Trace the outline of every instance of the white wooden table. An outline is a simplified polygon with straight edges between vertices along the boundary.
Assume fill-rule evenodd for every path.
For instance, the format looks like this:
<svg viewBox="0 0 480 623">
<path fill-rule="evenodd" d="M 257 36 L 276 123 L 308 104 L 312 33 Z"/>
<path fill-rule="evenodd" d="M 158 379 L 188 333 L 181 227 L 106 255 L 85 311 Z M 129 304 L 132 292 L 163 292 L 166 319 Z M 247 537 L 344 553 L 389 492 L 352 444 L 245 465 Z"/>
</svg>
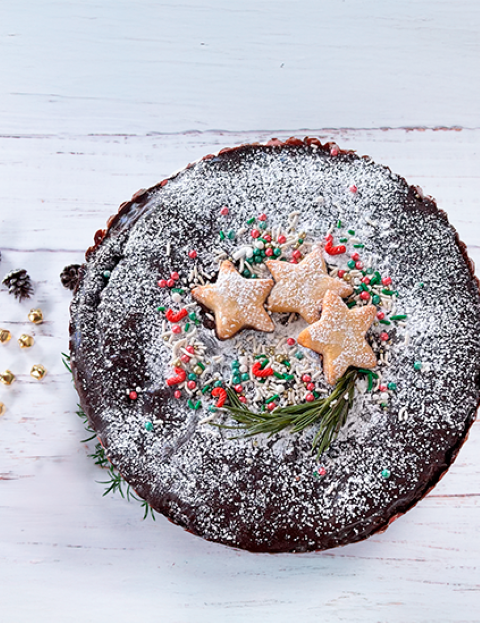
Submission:
<svg viewBox="0 0 480 623">
<path fill-rule="evenodd" d="M 480 265 L 480 114 L 478 77 L 480 6 L 475 0 L 382 2 L 353 0 L 186 2 L 180 4 L 129 0 L 62 1 L 4 0 L 0 13 L 0 278 L 13 268 L 26 268 L 35 282 L 35 296 L 20 305 L 0 287 L 0 327 L 10 329 L 15 339 L 0 349 L 0 370 L 11 369 L 18 377 L 11 387 L 0 386 L 0 399 L 8 408 L 0 423 L 0 623 L 156 620 L 169 623 L 258 621 L 463 622 L 480 622 L 480 425 L 477 421 L 455 464 L 433 492 L 383 534 L 361 543 L 322 553 L 298 555 L 255 555 L 204 542 L 159 518 L 142 522 L 140 507 L 115 495 L 102 498 L 104 474 L 88 459 L 81 422 L 75 414 L 76 396 L 59 354 L 67 348 L 69 292 L 60 285 L 59 274 L 66 264 L 81 262 L 95 232 L 137 188 L 148 187 L 194 159 L 228 145 L 277 137 L 315 135 L 372 156 L 434 196 L 466 243 L 471 257 Z M 47 322 L 34 328 L 25 317 L 33 305 L 42 308 Z M 40 384 L 28 375 L 33 363 L 43 363 L 50 372 Z M 21 351 L 15 340 L 23 331 L 36 335 L 33 348 Z"/>
</svg>

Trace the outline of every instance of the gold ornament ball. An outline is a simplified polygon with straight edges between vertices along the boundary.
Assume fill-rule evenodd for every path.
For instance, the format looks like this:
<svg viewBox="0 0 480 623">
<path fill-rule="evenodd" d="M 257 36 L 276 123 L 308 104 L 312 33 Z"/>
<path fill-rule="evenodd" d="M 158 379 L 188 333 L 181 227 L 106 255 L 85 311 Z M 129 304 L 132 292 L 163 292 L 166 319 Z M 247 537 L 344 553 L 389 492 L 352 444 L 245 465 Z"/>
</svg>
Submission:
<svg viewBox="0 0 480 623">
<path fill-rule="evenodd" d="M 28 318 L 32 323 L 37 324 L 41 324 L 43 321 L 43 314 L 41 310 L 42 309 L 32 309 L 28 315 Z"/>
<path fill-rule="evenodd" d="M 7 385 L 11 385 L 15 379 L 14 375 L 10 370 L 6 370 L 4 373 L 0 374 L 0 382 L 3 384 Z"/>
<path fill-rule="evenodd" d="M 351 281 L 351 279 L 352 279 L 350 274 L 346 273 L 343 276 L 343 280 L 349 282 L 347 281 Z"/>
<path fill-rule="evenodd" d="M 31 336 L 26 334 L 22 334 L 18 340 L 18 342 L 20 346 L 20 348 L 30 348 L 34 343 L 34 338 Z"/>
<path fill-rule="evenodd" d="M 37 364 L 32 367 L 30 374 L 34 379 L 40 380 L 44 378 L 47 372 L 47 371 L 44 366 L 40 364 Z"/>
<path fill-rule="evenodd" d="M 0 329 L 0 343 L 2 344 L 6 344 L 11 338 L 11 334 L 9 330 L 4 329 Z"/>
<path fill-rule="evenodd" d="M 6 413 L 6 408 L 4 404 L 0 402 L 0 416 L 4 415 L 5 411 Z"/>
</svg>

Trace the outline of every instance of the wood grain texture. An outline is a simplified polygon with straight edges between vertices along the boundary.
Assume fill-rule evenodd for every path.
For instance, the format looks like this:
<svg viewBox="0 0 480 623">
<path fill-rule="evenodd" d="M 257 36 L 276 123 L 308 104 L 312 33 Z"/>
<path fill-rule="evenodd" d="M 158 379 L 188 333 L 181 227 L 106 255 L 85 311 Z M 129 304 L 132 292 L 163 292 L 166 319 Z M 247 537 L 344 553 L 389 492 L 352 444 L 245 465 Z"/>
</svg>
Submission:
<svg viewBox="0 0 480 623">
<path fill-rule="evenodd" d="M 80 263 L 95 231 L 139 188 L 151 186 L 185 164 L 228 145 L 310 134 L 372 156 L 434 196 L 468 246 L 470 256 L 480 266 L 480 130 L 478 74 L 480 6 L 475 0 L 363 1 L 222 1 L 169 3 L 146 0 L 67 0 L 36 3 L 32 0 L 7 1 L 0 6 L 0 275 L 16 267 L 27 268 L 37 288 L 33 299 L 19 304 L 0 287 L 0 327 L 35 334 L 36 346 L 22 352 L 13 340 L 0 350 L 0 370 L 10 367 L 18 376 L 12 388 L 0 386 L 0 399 L 9 409 L 0 420 L 0 623 L 130 621 L 145 618 L 172 623 L 302 621 L 386 623 L 479 622 L 480 424 L 477 420 L 454 465 L 432 493 L 384 533 L 359 544 L 322 553 L 270 556 L 236 551 L 195 538 L 160 517 L 142 522 L 140 507 L 115 496 L 102 497 L 104 476 L 90 461 L 81 422 L 75 414 L 76 396 L 59 354 L 67 348 L 69 292 L 62 288 L 58 274 L 67 263 Z M 34 328 L 25 317 L 32 306 L 42 307 L 47 322 Z M 43 363 L 50 372 L 41 384 L 28 376 L 33 363 Z"/>
</svg>

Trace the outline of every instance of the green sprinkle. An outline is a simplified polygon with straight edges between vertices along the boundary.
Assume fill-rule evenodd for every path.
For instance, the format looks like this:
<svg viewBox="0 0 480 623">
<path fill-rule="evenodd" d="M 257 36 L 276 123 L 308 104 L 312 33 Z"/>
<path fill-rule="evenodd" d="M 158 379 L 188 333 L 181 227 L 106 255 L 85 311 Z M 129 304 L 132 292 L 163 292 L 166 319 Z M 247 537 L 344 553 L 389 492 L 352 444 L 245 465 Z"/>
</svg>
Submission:
<svg viewBox="0 0 480 623">
<path fill-rule="evenodd" d="M 422 369 L 422 362 L 418 361 L 417 360 L 414 364 L 414 368 L 417 372 L 418 371 Z"/>
<path fill-rule="evenodd" d="M 152 422 L 151 421 L 147 421 L 146 423 L 145 421 L 145 429 L 148 431 L 152 431 L 154 427 Z"/>
<path fill-rule="evenodd" d="M 192 320 L 196 320 L 197 316 L 196 318 L 196 313 L 194 312 L 190 312 L 188 315 L 188 317 Z"/>
<path fill-rule="evenodd" d="M 358 244 L 354 244 L 353 247 L 356 248 L 364 248 L 365 246 L 365 245 L 360 243 Z"/>
<path fill-rule="evenodd" d="M 253 257 L 254 256 L 246 258 L 246 262 L 250 264 L 252 264 L 254 260 Z"/>
<path fill-rule="evenodd" d="M 301 238 L 298 239 L 298 243 L 299 245 L 303 244 L 304 240 Z"/>
<path fill-rule="evenodd" d="M 279 398 L 279 396 L 280 395 L 276 394 L 272 396 L 265 401 L 265 404 L 269 404 Z"/>
<path fill-rule="evenodd" d="M 241 382 L 241 378 L 239 374 L 234 374 L 232 378 L 232 383 L 235 385 L 239 384 Z"/>
<path fill-rule="evenodd" d="M 373 386 L 373 376 L 372 374 L 368 374 L 368 386 L 367 390 L 370 391 L 372 390 Z"/>
<path fill-rule="evenodd" d="M 356 264 L 357 263 L 353 260 L 349 260 L 347 264 L 347 265 L 350 269 L 354 269 Z"/>
<path fill-rule="evenodd" d="M 185 290 L 181 288 L 172 288 L 171 291 L 175 293 L 184 294 Z"/>
<path fill-rule="evenodd" d="M 357 305 L 356 301 L 351 301 L 347 303 L 347 307 L 350 308 L 351 308 Z"/>
<path fill-rule="evenodd" d="M 260 250 L 260 254 L 262 258 L 266 257 L 266 254 L 264 250 Z"/>
<path fill-rule="evenodd" d="M 105 279 L 109 279 L 111 275 L 111 272 L 107 270 L 103 272 L 103 276 Z"/>
<path fill-rule="evenodd" d="M 220 236 L 220 240 L 224 241 L 223 240 L 225 239 L 225 235 L 223 231 L 221 229 L 219 235 Z"/>
<path fill-rule="evenodd" d="M 231 366 L 234 369 L 238 369 L 240 366 L 240 362 L 237 360 L 233 360 Z"/>
<path fill-rule="evenodd" d="M 299 360 L 302 360 L 304 358 L 304 354 L 300 351 L 298 351 L 295 353 L 295 357 Z"/>
<path fill-rule="evenodd" d="M 373 274 L 374 272 L 373 268 L 370 267 L 366 269 L 366 273 L 369 275 Z"/>
<path fill-rule="evenodd" d="M 242 273 L 242 274 L 245 278 L 249 278 L 250 274 L 251 274 L 249 270 L 248 269 L 244 269 Z"/>
<path fill-rule="evenodd" d="M 264 378 L 260 378 L 258 382 L 261 384 L 264 384 L 266 381 L 266 379 Z"/>
<path fill-rule="evenodd" d="M 249 381 L 250 379 L 250 377 L 248 373 L 243 373 L 241 376 L 241 380 L 245 382 L 245 381 Z"/>
<path fill-rule="evenodd" d="M 338 240 L 342 243 L 344 243 L 348 242 L 348 238 L 340 238 L 340 240 Z"/>
<path fill-rule="evenodd" d="M 395 294 L 395 292 L 388 289 L 384 289 L 386 288 L 382 289 L 382 294 L 388 295 L 390 296 L 394 294 Z"/>
<path fill-rule="evenodd" d="M 255 359 L 267 358 L 268 357 L 264 354 L 257 354 L 259 355 L 255 355 L 254 358 Z"/>
<path fill-rule="evenodd" d="M 291 374 L 285 374 L 284 373 L 283 378 L 288 381 L 294 380 L 295 376 Z"/>
<path fill-rule="evenodd" d="M 384 479 L 388 479 L 389 478 L 391 474 L 389 470 L 388 469 L 384 469 L 383 471 L 382 469 L 381 475 Z"/>
<path fill-rule="evenodd" d="M 393 382 L 391 382 L 387 384 L 387 388 L 392 391 L 395 391 L 397 388 L 397 384 Z"/>
<path fill-rule="evenodd" d="M 195 407 L 193 401 L 190 399 L 188 399 L 187 403 L 189 408 L 194 409 L 195 409 Z"/>
<path fill-rule="evenodd" d="M 185 332 L 189 332 L 188 331 L 190 327 L 190 323 L 187 322 L 185 325 Z"/>
<path fill-rule="evenodd" d="M 259 248 L 254 248 L 253 253 L 256 256 L 260 255 L 261 251 Z"/>
<path fill-rule="evenodd" d="M 315 398 L 317 399 L 321 396 L 320 395 L 318 392 L 314 391 L 312 392 Z"/>
<path fill-rule="evenodd" d="M 372 302 L 374 305 L 378 305 L 380 302 L 381 301 L 380 296 L 379 296 L 375 294 L 372 298 Z"/>
<path fill-rule="evenodd" d="M 262 370 L 268 365 L 269 361 L 269 359 L 267 358 L 265 359 L 264 359 L 262 363 L 261 362 L 261 366 L 260 369 Z"/>
<path fill-rule="evenodd" d="M 361 283 L 359 287 L 361 291 L 369 292 L 369 289 L 366 284 L 362 283 Z"/>
<path fill-rule="evenodd" d="M 378 374 L 377 374 L 371 370 L 368 369 L 358 368 L 358 371 L 363 374 L 371 375 L 375 378 L 378 378 Z"/>
<path fill-rule="evenodd" d="M 355 231 L 350 229 L 349 231 L 348 229 L 348 234 L 352 236 L 356 235 L 355 234 Z"/>
<path fill-rule="evenodd" d="M 423 282 L 419 282 L 417 285 L 418 288 L 422 288 L 424 287 L 424 283 Z"/>
<path fill-rule="evenodd" d="M 247 224 L 250 225 L 254 223 L 255 221 L 255 217 L 251 217 L 251 218 L 247 220 Z"/>
<path fill-rule="evenodd" d="M 221 380 L 217 380 L 216 382 L 215 380 L 214 387 L 222 387 L 223 384 Z"/>
<path fill-rule="evenodd" d="M 255 255 L 254 258 L 254 262 L 258 264 L 261 263 L 262 263 L 263 259 L 261 255 Z"/>
<path fill-rule="evenodd" d="M 383 319 L 382 319 L 378 321 L 382 324 L 389 325 L 392 323 L 390 321 Z"/>
<path fill-rule="evenodd" d="M 158 312 L 165 312 L 166 309 L 165 306 L 158 306 L 157 309 Z"/>
<path fill-rule="evenodd" d="M 191 380 L 195 380 L 197 379 L 197 375 L 193 372 L 188 374 L 188 379 Z"/>
<path fill-rule="evenodd" d="M 199 320 L 197 319 L 196 318 L 194 322 L 196 326 L 199 326 L 201 324 Z"/>
<path fill-rule="evenodd" d="M 227 237 L 231 240 L 235 238 L 236 234 L 234 230 L 229 230 L 228 235 L 227 233 Z"/>
<path fill-rule="evenodd" d="M 205 370 L 205 365 L 201 362 L 199 361 L 197 364 L 199 368 L 203 371 Z"/>
<path fill-rule="evenodd" d="M 337 223 L 337 228 L 341 228 L 342 227 L 342 223 L 341 220 L 338 220 Z"/>
<path fill-rule="evenodd" d="M 198 410 L 201 406 L 201 400 L 199 400 L 195 403 L 194 408 L 196 410 Z"/>
<path fill-rule="evenodd" d="M 204 394 L 211 390 L 210 383 L 206 385 L 202 388 L 201 393 Z"/>
<path fill-rule="evenodd" d="M 260 222 L 259 227 L 260 229 L 265 230 L 267 226 L 267 223 L 265 222 Z"/>
<path fill-rule="evenodd" d="M 281 363 L 284 365 L 288 368 L 292 367 L 291 366 L 291 363 L 287 360 L 285 360 Z"/>
<path fill-rule="evenodd" d="M 408 316 L 404 314 L 400 314 L 398 315 L 394 315 L 390 317 L 391 320 L 398 321 L 405 320 L 407 317 Z"/>
<path fill-rule="evenodd" d="M 251 274 L 251 279 L 256 279 L 257 277 L 258 276 L 254 273 Z"/>
<path fill-rule="evenodd" d="M 382 402 L 384 403 L 380 403 L 380 406 L 385 409 L 388 408 L 388 403 Z"/>
<path fill-rule="evenodd" d="M 215 412 L 217 411 L 217 407 L 213 406 L 215 405 L 210 405 L 208 409 L 211 412 Z"/>
<path fill-rule="evenodd" d="M 284 379 L 284 375 L 283 374 L 276 371 L 273 372 L 275 373 L 273 373 L 276 378 L 280 379 Z"/>
<path fill-rule="evenodd" d="M 282 253 L 282 250 L 278 248 L 275 248 L 273 252 L 273 253 L 275 257 L 279 257 Z"/>
</svg>

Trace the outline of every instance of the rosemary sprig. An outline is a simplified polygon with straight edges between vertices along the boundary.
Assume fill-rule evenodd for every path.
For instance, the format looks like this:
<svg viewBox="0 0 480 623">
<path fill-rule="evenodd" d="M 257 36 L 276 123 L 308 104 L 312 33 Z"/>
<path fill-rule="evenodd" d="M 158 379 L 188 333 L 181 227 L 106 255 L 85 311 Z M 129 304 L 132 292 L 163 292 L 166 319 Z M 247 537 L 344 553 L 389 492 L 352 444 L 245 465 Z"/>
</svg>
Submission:
<svg viewBox="0 0 480 623">
<path fill-rule="evenodd" d="M 220 427 L 239 429 L 245 431 L 246 436 L 252 436 L 263 432 L 270 436 L 290 426 L 293 433 L 298 433 L 310 426 L 319 423 L 319 427 L 312 442 L 312 451 L 317 449 L 317 457 L 323 453 L 337 437 L 340 430 L 346 422 L 349 410 L 353 404 L 356 378 L 363 370 L 349 369 L 338 381 L 333 391 L 328 397 L 315 400 L 311 402 L 277 408 L 271 412 L 251 412 L 239 401 L 236 392 L 230 387 L 227 392 L 230 404 L 223 407 L 239 425 L 234 427 L 222 425 Z"/>
</svg>

